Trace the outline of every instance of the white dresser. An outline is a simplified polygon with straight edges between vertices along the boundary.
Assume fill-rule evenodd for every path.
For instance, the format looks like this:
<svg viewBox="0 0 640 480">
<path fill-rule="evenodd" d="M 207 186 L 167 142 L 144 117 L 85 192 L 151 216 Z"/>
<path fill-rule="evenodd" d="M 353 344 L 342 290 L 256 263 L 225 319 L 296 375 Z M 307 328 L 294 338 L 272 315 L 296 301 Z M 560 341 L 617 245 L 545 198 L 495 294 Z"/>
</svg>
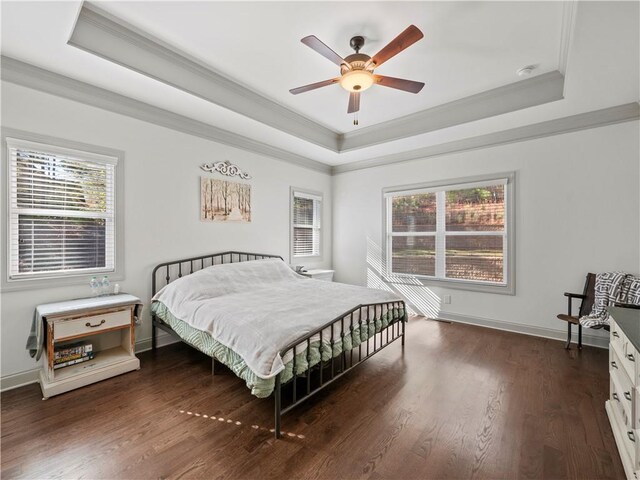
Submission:
<svg viewBox="0 0 640 480">
<path fill-rule="evenodd" d="M 611 318 L 609 354 L 610 390 L 609 399 L 606 403 L 606 409 L 618 449 L 628 479 L 640 479 L 640 389 L 640 347 L 640 310 L 614 307 L 610 308 Z"/>
</svg>

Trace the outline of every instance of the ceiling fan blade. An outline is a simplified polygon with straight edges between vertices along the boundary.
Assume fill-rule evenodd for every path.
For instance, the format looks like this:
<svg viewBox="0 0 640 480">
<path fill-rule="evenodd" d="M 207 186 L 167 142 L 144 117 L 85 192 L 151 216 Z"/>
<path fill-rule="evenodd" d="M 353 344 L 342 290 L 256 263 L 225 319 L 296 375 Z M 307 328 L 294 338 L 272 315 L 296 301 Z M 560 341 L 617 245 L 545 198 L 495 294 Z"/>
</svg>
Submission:
<svg viewBox="0 0 640 480">
<path fill-rule="evenodd" d="M 349 98 L 348 109 L 347 113 L 354 113 L 360 110 L 360 93 L 358 92 L 351 92 Z"/>
<path fill-rule="evenodd" d="M 385 76 L 379 75 L 374 75 L 374 78 L 377 84 L 380 85 L 416 94 L 421 91 L 425 84 L 422 82 L 418 82 L 404 79 Z"/>
<path fill-rule="evenodd" d="M 290 92 L 295 95 L 309 91 L 326 86 L 339 82 L 340 78 L 331 79 L 315 83 L 291 89 Z"/>
<path fill-rule="evenodd" d="M 301 42 L 320 54 L 334 63 L 338 65 L 346 64 L 345 60 L 320 40 L 316 37 L 314 35 L 310 35 L 301 39 Z"/>
<path fill-rule="evenodd" d="M 388 60 L 413 44 L 424 37 L 423 33 L 414 25 L 411 25 L 401 33 L 393 40 L 375 55 L 372 57 L 371 62 L 374 63 L 376 68 L 378 67 Z"/>
</svg>

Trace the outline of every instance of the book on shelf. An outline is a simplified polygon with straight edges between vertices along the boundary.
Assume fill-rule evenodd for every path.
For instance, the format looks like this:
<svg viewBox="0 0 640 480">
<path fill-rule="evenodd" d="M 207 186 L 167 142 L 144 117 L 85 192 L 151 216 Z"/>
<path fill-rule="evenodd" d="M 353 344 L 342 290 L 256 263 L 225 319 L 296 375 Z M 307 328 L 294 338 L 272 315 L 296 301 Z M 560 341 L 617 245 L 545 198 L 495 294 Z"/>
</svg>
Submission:
<svg viewBox="0 0 640 480">
<path fill-rule="evenodd" d="M 89 353 L 93 350 L 91 343 L 81 342 L 76 343 L 64 345 L 54 351 L 54 363 L 59 363 L 68 361 L 79 358 Z"/>
<path fill-rule="evenodd" d="M 76 353 L 57 358 L 54 359 L 54 365 L 64 363 L 72 360 L 76 360 L 83 357 L 88 355 L 88 354 L 92 352 L 89 352 L 85 353 Z"/>
<path fill-rule="evenodd" d="M 59 363 L 54 363 L 54 370 L 57 369 L 77 364 L 85 362 L 93 359 L 95 355 L 94 355 L 93 351 L 88 353 L 78 358 Z"/>
</svg>

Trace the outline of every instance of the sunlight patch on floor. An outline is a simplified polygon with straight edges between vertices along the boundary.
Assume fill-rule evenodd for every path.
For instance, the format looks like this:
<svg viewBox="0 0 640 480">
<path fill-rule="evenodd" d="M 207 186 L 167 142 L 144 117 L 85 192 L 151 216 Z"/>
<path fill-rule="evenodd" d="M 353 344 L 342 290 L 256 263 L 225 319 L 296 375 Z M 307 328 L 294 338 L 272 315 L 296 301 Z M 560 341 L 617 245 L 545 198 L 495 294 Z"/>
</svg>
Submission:
<svg viewBox="0 0 640 480">
<path fill-rule="evenodd" d="M 178 410 L 180 414 L 185 414 L 190 416 L 199 417 L 206 419 L 216 420 L 223 423 L 228 424 L 232 424 L 238 426 L 242 425 L 241 421 L 234 420 L 222 417 L 218 417 L 213 415 L 202 414 L 195 412 L 182 410 Z M 306 437 L 303 435 L 290 432 L 281 431 L 282 435 L 294 438 L 304 439 Z M 250 426 L 252 429 L 257 430 L 267 431 L 273 433 L 276 431 L 273 428 L 269 429 L 254 424 Z"/>
</svg>

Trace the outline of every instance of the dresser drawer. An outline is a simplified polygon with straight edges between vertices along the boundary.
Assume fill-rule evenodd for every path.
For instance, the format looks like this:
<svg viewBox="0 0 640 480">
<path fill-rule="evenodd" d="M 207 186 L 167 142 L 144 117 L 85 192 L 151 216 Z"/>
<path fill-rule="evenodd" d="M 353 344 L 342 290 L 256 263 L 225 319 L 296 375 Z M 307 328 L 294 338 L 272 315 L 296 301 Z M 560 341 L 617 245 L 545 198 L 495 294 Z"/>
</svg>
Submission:
<svg viewBox="0 0 640 480">
<path fill-rule="evenodd" d="M 610 402 L 612 406 L 615 410 L 619 421 L 624 424 L 624 428 L 631 428 L 631 423 L 632 419 L 629 418 L 628 410 L 625 410 L 623 403 L 625 400 L 622 391 L 622 389 L 614 380 L 612 376 L 610 379 Z"/>
<path fill-rule="evenodd" d="M 83 317 L 70 320 L 60 320 L 54 321 L 54 336 L 56 341 L 78 336 L 87 335 L 118 327 L 126 326 L 131 324 L 131 310 L 128 309 L 119 311 L 102 314 Z"/>
<path fill-rule="evenodd" d="M 640 370 L 637 366 L 637 364 L 640 360 L 638 353 L 633 345 L 622 331 L 614 322 L 611 326 L 610 344 L 611 350 L 615 351 L 618 357 L 618 366 L 625 370 L 627 374 L 633 383 L 640 383 Z"/>
<path fill-rule="evenodd" d="M 610 320 L 610 342 L 611 346 L 620 352 L 624 352 L 626 336 L 625 335 L 612 318 Z"/>
<path fill-rule="evenodd" d="M 630 428 L 624 424 L 620 410 L 614 405 L 618 402 L 614 402 L 610 403 L 613 407 L 612 415 L 609 415 L 610 423 L 615 435 L 618 450 L 624 465 L 629 465 L 632 472 L 638 469 L 638 462 L 640 449 L 637 447 L 640 440 L 640 430 Z M 628 468 L 625 466 L 625 472 Z"/>
<path fill-rule="evenodd" d="M 639 458 L 640 460 L 640 450 L 639 446 L 640 440 L 640 430 L 626 428 L 623 435 L 623 441 L 627 452 L 629 456 L 634 470 L 638 469 L 640 465 Z"/>
<path fill-rule="evenodd" d="M 626 427 L 630 429 L 635 428 L 637 423 L 636 416 L 637 392 L 627 374 L 620 366 L 621 360 L 613 349 L 610 353 L 611 363 L 610 374 L 612 389 L 616 394 L 617 399 L 612 395 L 612 399 L 617 400 L 616 403 L 622 413 L 622 418 Z"/>
<path fill-rule="evenodd" d="M 625 335 L 621 330 L 617 330 L 617 331 L 612 331 L 610 338 L 610 351 L 615 351 L 619 358 L 618 365 L 620 368 L 624 368 L 620 360 L 625 356 L 626 348 L 628 342 Z M 612 335 L 615 332 L 616 336 Z"/>
<path fill-rule="evenodd" d="M 640 359 L 638 357 L 638 353 L 633 345 L 629 342 L 627 342 L 624 354 L 621 359 L 622 364 L 629 377 L 634 383 L 638 382 L 637 364 Z"/>
</svg>

